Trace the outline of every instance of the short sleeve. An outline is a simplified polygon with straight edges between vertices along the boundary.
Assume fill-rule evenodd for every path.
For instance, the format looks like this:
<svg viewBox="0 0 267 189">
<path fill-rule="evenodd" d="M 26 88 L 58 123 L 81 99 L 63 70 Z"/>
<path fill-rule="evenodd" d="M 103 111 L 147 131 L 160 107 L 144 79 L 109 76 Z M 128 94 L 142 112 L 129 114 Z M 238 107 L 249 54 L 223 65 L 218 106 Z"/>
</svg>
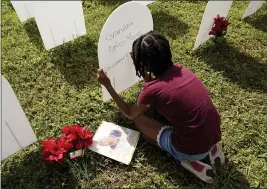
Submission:
<svg viewBox="0 0 267 189">
<path fill-rule="evenodd" d="M 154 104 L 155 98 L 153 94 L 152 90 L 149 89 L 149 87 L 144 87 L 144 88 L 141 92 L 138 98 L 138 104 L 142 104 L 148 107 L 152 106 Z"/>
</svg>

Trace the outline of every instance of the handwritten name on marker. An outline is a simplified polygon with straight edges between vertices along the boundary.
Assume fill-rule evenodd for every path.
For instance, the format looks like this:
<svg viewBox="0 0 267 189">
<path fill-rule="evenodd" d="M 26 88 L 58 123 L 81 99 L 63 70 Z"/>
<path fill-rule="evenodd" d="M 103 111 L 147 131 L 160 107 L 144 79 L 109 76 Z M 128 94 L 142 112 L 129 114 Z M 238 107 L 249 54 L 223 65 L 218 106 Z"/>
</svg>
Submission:
<svg viewBox="0 0 267 189">
<path fill-rule="evenodd" d="M 140 29 L 134 36 L 131 32 L 127 35 L 126 39 L 122 39 L 124 40 L 118 42 L 117 40 L 115 43 L 115 44 L 108 46 L 109 55 L 110 54 L 114 52 L 119 48 L 124 47 L 125 45 L 128 41 L 129 40 L 133 41 L 138 38 L 138 37 L 142 35 L 142 33 Z"/>
<path fill-rule="evenodd" d="M 106 38 L 107 40 L 111 40 L 118 36 L 122 33 L 130 28 L 133 24 L 133 22 L 131 22 L 127 24 L 123 24 L 123 27 L 117 30 L 110 32 L 112 33 L 107 32 L 106 34 Z"/>
</svg>

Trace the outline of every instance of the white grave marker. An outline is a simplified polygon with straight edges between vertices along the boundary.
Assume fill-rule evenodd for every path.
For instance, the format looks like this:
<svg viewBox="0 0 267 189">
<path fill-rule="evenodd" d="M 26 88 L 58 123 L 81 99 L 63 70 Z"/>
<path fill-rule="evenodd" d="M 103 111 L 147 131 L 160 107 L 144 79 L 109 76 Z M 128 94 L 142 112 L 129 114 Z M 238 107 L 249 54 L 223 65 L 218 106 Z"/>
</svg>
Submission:
<svg viewBox="0 0 267 189">
<path fill-rule="evenodd" d="M 23 110 L 13 90 L 7 80 L 2 76 L 1 84 L 2 94 L 2 105 L 1 103 L 2 110 L 1 125 L 2 123 L 1 143 L 2 141 L 1 148 L 1 160 L 2 160 L 24 148 L 33 143 L 37 141 L 37 139 L 34 133 L 28 120 L 25 115 Z"/>
<path fill-rule="evenodd" d="M 155 2 L 155 0 L 153 1 L 144 0 L 141 0 L 137 1 L 131 1 L 133 2 L 137 2 L 141 3 L 145 5 L 148 5 L 154 2 Z"/>
<path fill-rule="evenodd" d="M 34 16 L 34 2 L 32 1 L 21 1 L 15 0 L 17 1 L 12 0 L 11 2 L 21 22 L 23 22 L 30 18 L 33 18 Z"/>
<path fill-rule="evenodd" d="M 144 5 L 140 3 L 136 2 L 127 2 L 119 7 L 110 15 L 105 24 L 101 32 L 98 45 L 98 51 L 99 67 L 105 70 L 108 77 L 109 77 L 114 88 L 118 93 L 122 92 L 136 83 L 141 80 L 141 79 L 136 76 L 136 71 L 129 53 L 132 51 L 132 45 L 133 41 L 143 34 L 153 30 L 153 19 L 149 9 Z M 106 89 L 102 85 L 103 95 L 103 100 L 106 101 L 110 99 L 111 97 Z"/>
<path fill-rule="evenodd" d="M 86 30 L 83 11 L 82 1 L 38 1 L 34 2 L 34 16 L 40 33 L 45 46 L 46 50 L 48 50 L 55 47 L 72 40 L 78 37 L 86 34 Z"/>
<path fill-rule="evenodd" d="M 209 1 L 206 7 L 202 20 L 200 27 L 195 43 L 193 50 L 194 50 L 200 46 L 202 44 L 208 40 L 211 36 L 209 33 L 212 27 L 214 22 L 214 18 L 217 17 L 218 13 L 221 17 L 227 17 L 227 15 L 230 9 L 232 2 L 231 0 L 227 1 Z"/>
<path fill-rule="evenodd" d="M 254 13 L 263 5 L 264 1 L 250 1 L 250 3 L 247 9 L 242 18 L 243 20 L 246 16 L 247 17 L 253 14 Z"/>
</svg>

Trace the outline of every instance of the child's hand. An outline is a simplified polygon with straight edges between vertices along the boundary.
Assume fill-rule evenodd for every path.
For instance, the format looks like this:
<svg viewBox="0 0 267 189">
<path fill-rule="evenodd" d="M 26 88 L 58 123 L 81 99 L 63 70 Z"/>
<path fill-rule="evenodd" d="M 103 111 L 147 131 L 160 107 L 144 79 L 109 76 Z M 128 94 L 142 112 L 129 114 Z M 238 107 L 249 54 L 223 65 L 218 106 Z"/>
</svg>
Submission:
<svg viewBox="0 0 267 189">
<path fill-rule="evenodd" d="M 98 69 L 97 72 L 97 78 L 99 83 L 106 87 L 110 86 L 111 84 L 110 80 L 106 75 L 103 70 L 104 69 Z"/>
</svg>

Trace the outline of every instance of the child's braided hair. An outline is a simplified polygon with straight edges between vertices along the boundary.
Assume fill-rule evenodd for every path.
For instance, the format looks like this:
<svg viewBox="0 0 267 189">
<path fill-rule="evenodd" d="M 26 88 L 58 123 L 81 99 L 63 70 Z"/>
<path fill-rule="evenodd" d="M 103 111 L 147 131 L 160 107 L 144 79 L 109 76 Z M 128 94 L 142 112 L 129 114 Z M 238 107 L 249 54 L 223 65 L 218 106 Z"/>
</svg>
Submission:
<svg viewBox="0 0 267 189">
<path fill-rule="evenodd" d="M 157 77 L 161 76 L 165 71 L 173 65 L 172 58 L 172 56 L 169 43 L 167 39 L 163 36 L 153 31 L 148 32 L 148 33 L 141 36 L 133 42 L 132 51 L 132 56 L 134 63 L 136 71 L 136 76 L 140 77 L 145 75 L 145 71 L 152 73 Z"/>
</svg>

